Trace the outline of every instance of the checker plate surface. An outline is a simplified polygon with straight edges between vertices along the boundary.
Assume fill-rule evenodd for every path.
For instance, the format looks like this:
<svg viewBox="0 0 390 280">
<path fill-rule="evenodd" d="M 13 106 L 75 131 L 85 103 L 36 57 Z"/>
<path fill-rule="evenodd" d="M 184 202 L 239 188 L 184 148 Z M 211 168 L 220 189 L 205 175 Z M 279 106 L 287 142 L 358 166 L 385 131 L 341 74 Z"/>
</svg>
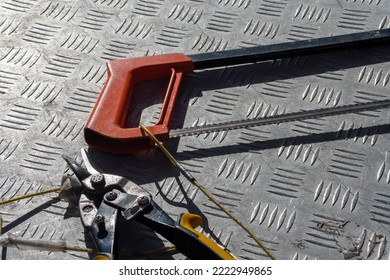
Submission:
<svg viewBox="0 0 390 280">
<path fill-rule="evenodd" d="M 157 0 L 86 0 L 82 1 L 58 0 L 0 0 L 0 196 L 2 200 L 60 185 L 63 174 L 69 172 L 60 155 L 66 154 L 81 162 L 80 148 L 86 146 L 83 136 L 83 126 L 105 81 L 107 60 L 174 52 L 192 54 L 328 36 L 390 27 L 390 6 L 387 0 L 349 0 L 315 1 L 283 0 L 187 0 L 179 1 Z M 382 110 L 211 134 L 173 139 L 167 145 L 177 158 L 217 199 L 253 230 L 278 259 L 389 259 L 390 205 L 389 112 Z M 173 127 L 247 118 L 385 99 L 389 99 L 390 53 L 388 46 L 375 48 L 271 61 L 257 64 L 202 71 L 186 76 L 172 122 Z M 152 193 L 154 199 L 172 216 L 188 211 L 204 216 L 203 230 L 243 259 L 267 259 L 266 255 L 249 237 L 171 167 L 161 154 L 145 156 L 117 156 L 91 151 L 93 158 L 106 171 L 126 176 Z M 90 238 L 85 234 L 76 209 L 52 194 L 21 201 L 0 208 L 3 221 L 2 234 L 13 233 L 20 237 L 44 240 L 65 239 L 68 245 L 93 248 Z M 137 225 L 131 225 L 130 232 L 120 238 L 122 249 L 142 251 L 162 246 L 159 236 Z M 86 253 L 23 251 L 11 248 L 1 248 L 1 259 L 87 259 Z M 142 116 L 146 123 L 156 119 L 159 107 L 154 106 Z M 171 255 L 134 256 L 144 258 L 184 258 L 179 254 Z M 153 85 L 144 84 L 143 90 L 151 95 L 156 91 Z"/>
</svg>

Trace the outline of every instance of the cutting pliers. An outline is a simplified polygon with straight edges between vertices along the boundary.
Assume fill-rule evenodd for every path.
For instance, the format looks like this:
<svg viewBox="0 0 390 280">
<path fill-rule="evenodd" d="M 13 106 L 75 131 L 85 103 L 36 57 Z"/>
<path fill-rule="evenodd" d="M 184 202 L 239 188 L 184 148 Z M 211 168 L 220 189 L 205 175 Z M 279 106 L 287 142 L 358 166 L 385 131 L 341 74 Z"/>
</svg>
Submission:
<svg viewBox="0 0 390 280">
<path fill-rule="evenodd" d="M 186 213 L 180 215 L 176 221 L 165 212 L 153 201 L 150 193 L 126 178 L 116 175 L 103 173 L 89 157 L 86 151 L 82 148 L 82 155 L 86 169 L 65 155 L 64 158 L 77 179 L 78 184 L 71 185 L 71 189 L 64 189 L 60 191 L 60 197 L 66 197 L 70 193 L 77 194 L 77 202 L 83 227 L 90 233 L 95 244 L 97 252 L 92 259 L 117 259 L 116 233 L 119 215 L 123 217 L 126 224 L 134 220 L 148 227 L 161 235 L 175 245 L 176 249 L 190 259 L 237 259 L 229 251 L 194 229 L 202 223 L 202 218 L 198 215 Z"/>
</svg>

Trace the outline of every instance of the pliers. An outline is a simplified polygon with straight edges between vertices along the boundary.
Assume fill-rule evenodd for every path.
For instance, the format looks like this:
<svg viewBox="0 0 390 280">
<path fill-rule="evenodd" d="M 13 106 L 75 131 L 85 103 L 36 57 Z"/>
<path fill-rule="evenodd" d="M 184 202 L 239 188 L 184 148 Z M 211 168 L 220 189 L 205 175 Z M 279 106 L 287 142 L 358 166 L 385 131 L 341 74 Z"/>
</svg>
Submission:
<svg viewBox="0 0 390 280">
<path fill-rule="evenodd" d="M 194 229 L 202 223 L 202 218 L 198 215 L 187 213 L 180 214 L 176 221 L 169 216 L 163 209 L 152 200 L 152 195 L 130 180 L 121 176 L 103 173 L 91 159 L 86 151 L 82 149 L 82 156 L 86 169 L 70 158 L 64 155 L 65 160 L 76 177 L 77 183 L 71 185 L 70 189 L 62 189 L 59 194 L 62 198 L 75 194 L 83 226 L 91 236 L 95 244 L 97 253 L 92 258 L 106 260 L 118 258 L 116 239 L 117 221 L 120 215 L 125 221 L 125 225 L 133 221 L 137 221 L 158 233 L 175 245 L 176 249 L 190 259 L 237 259 L 232 253 L 204 235 Z"/>
</svg>

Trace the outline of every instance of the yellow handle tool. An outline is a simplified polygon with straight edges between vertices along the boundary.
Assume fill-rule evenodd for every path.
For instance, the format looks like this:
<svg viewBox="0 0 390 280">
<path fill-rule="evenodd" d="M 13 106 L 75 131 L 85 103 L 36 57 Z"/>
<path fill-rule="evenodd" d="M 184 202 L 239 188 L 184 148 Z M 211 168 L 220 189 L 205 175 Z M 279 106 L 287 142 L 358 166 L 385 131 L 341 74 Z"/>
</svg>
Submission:
<svg viewBox="0 0 390 280">
<path fill-rule="evenodd" d="M 206 246 L 223 260 L 236 260 L 237 258 L 227 250 L 222 247 L 212 240 L 194 229 L 200 226 L 202 222 L 202 218 L 200 216 L 193 214 L 187 213 L 181 215 L 179 221 L 179 226 L 183 229 L 190 231 L 200 242 Z"/>
</svg>

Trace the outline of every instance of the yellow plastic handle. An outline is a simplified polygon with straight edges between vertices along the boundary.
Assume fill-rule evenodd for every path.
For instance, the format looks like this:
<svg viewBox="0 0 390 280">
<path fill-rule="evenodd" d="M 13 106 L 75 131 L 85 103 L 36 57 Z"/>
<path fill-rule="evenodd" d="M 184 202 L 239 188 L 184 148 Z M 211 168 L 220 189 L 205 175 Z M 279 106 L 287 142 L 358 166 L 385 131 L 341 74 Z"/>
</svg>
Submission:
<svg viewBox="0 0 390 280">
<path fill-rule="evenodd" d="M 102 253 L 97 253 L 93 258 L 93 260 L 112 260 L 112 257 L 110 255 Z"/>
<path fill-rule="evenodd" d="M 186 213 L 181 215 L 180 224 L 180 226 L 186 229 L 195 235 L 196 235 L 200 242 L 201 242 L 211 249 L 214 252 L 222 259 L 225 260 L 237 260 L 237 258 L 232 254 L 228 251 L 223 248 L 215 242 L 196 230 L 194 229 L 201 225 L 202 221 L 202 219 L 200 216 L 193 214 Z"/>
</svg>

